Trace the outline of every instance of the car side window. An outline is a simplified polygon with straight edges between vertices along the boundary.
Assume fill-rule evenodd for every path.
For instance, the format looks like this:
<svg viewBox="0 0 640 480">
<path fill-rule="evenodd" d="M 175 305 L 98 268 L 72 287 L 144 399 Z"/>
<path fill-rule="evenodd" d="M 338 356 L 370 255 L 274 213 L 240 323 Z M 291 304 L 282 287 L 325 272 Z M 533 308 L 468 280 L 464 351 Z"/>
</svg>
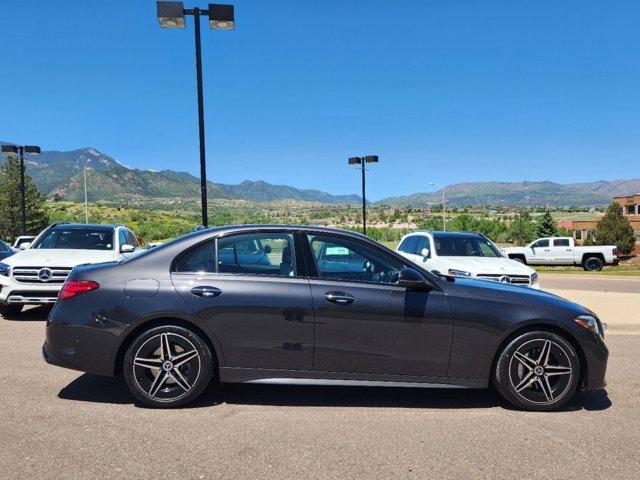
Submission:
<svg viewBox="0 0 640 480">
<path fill-rule="evenodd" d="M 204 273 L 213 273 L 216 271 L 215 256 L 215 241 L 212 240 L 199 245 L 183 254 L 174 264 L 173 272 L 179 272 Z"/>
<path fill-rule="evenodd" d="M 259 233 L 257 234 L 246 234 L 224 237 L 218 240 L 218 246 L 217 265 L 219 273 L 266 275 L 292 277 L 296 275 L 294 239 L 292 234 L 284 233 Z"/>
<path fill-rule="evenodd" d="M 422 255 L 422 250 L 426 248 L 427 249 L 431 250 L 430 242 L 428 237 L 424 236 L 418 236 L 420 237 L 416 237 L 419 239 L 415 248 L 415 254 L 418 255 Z"/>
<path fill-rule="evenodd" d="M 554 239 L 553 243 L 555 247 L 569 247 L 570 245 L 569 239 Z"/>
<path fill-rule="evenodd" d="M 139 246 L 138 242 L 135 236 L 131 231 L 127 230 L 126 231 L 126 243 L 135 247 Z"/>
<path fill-rule="evenodd" d="M 541 239 L 543 240 L 538 240 L 533 246 L 534 248 L 545 247 L 549 247 L 549 240 L 547 239 Z"/>
<path fill-rule="evenodd" d="M 388 284 L 395 284 L 403 265 L 394 259 L 390 258 L 383 253 L 370 246 L 339 237 L 323 236 L 309 236 L 309 243 L 314 256 L 319 277 L 334 280 Z"/>
<path fill-rule="evenodd" d="M 8 250 L 8 249 L 4 243 L 0 241 L 0 252 L 7 252 Z"/>
<path fill-rule="evenodd" d="M 398 250 L 406 253 L 413 254 L 416 252 L 416 246 L 418 242 L 418 237 L 414 235 L 408 237 L 404 239 L 398 248 Z"/>
<path fill-rule="evenodd" d="M 121 246 L 128 243 L 127 242 L 126 233 L 124 229 L 120 229 L 118 235 L 119 247 L 123 247 Z"/>
</svg>

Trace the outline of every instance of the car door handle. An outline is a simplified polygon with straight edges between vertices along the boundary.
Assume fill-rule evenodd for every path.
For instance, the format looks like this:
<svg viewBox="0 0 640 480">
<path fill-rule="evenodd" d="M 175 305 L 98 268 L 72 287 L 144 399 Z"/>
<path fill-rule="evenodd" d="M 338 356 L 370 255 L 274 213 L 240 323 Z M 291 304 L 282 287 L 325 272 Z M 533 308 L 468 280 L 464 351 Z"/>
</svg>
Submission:
<svg viewBox="0 0 640 480">
<path fill-rule="evenodd" d="M 223 292 L 219 288 L 208 286 L 198 286 L 191 289 L 191 293 L 194 295 L 206 298 L 211 298 L 219 296 Z"/>
<path fill-rule="evenodd" d="M 353 303 L 355 301 L 355 297 L 347 293 L 341 292 L 329 292 L 325 294 L 325 298 L 327 301 L 341 305 L 345 305 Z"/>
</svg>

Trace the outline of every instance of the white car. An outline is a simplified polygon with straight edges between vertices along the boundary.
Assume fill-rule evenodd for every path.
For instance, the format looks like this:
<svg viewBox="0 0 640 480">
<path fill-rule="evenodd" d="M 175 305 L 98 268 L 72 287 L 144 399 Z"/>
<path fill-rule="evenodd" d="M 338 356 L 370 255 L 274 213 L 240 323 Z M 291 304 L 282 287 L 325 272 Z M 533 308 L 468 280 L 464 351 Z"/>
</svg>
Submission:
<svg viewBox="0 0 640 480">
<path fill-rule="evenodd" d="M 119 261 L 137 253 L 138 242 L 134 234 L 126 226 L 110 225 L 94 225 L 57 223 L 46 229 L 26 248 L 0 262 L 0 314 L 18 314 L 24 305 L 33 304 L 54 304 L 64 282 L 71 271 L 76 265 Z"/>
<path fill-rule="evenodd" d="M 517 247 L 505 248 L 504 251 L 509 258 L 528 264 L 541 265 L 573 265 L 582 266 L 585 271 L 600 271 L 605 264 L 618 264 L 618 251 L 616 246 L 576 246 L 572 237 L 547 237 L 538 239 L 523 247 Z"/>
<path fill-rule="evenodd" d="M 458 277 L 466 277 L 499 282 L 539 289 L 538 275 L 533 269 L 523 264 L 507 258 L 495 244 L 485 236 L 479 233 L 465 232 L 435 232 L 417 231 L 404 236 L 397 247 L 396 251 L 413 262 L 434 273 Z"/>
</svg>

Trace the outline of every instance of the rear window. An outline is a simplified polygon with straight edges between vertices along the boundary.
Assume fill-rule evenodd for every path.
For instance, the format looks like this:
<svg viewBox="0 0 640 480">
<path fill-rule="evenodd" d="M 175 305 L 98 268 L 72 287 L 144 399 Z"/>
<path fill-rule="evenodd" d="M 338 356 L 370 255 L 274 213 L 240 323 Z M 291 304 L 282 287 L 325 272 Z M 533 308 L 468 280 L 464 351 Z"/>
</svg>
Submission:
<svg viewBox="0 0 640 480">
<path fill-rule="evenodd" d="M 558 247 L 558 246 L 562 247 L 566 247 L 570 246 L 570 244 L 569 239 L 554 239 L 554 246 Z"/>
</svg>

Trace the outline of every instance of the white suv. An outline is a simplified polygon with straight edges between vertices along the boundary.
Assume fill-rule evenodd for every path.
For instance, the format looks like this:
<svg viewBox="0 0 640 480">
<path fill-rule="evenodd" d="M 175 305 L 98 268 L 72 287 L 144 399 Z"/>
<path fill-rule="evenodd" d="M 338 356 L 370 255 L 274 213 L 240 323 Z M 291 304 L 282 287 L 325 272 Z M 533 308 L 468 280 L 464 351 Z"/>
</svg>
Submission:
<svg viewBox="0 0 640 480">
<path fill-rule="evenodd" d="M 412 232 L 402 238 L 396 250 L 410 260 L 434 273 L 458 277 L 468 277 L 530 287 L 539 289 L 538 275 L 533 269 L 506 257 L 497 246 L 485 236 L 479 233 L 463 232 L 420 232 Z"/>
<path fill-rule="evenodd" d="M 26 304 L 54 304 L 62 285 L 73 268 L 78 265 L 124 260 L 138 249 L 138 242 L 131 230 L 124 226 L 112 225 L 98 225 L 57 223 L 46 229 L 25 249 L 0 262 L 0 314 L 18 314 Z"/>
</svg>

